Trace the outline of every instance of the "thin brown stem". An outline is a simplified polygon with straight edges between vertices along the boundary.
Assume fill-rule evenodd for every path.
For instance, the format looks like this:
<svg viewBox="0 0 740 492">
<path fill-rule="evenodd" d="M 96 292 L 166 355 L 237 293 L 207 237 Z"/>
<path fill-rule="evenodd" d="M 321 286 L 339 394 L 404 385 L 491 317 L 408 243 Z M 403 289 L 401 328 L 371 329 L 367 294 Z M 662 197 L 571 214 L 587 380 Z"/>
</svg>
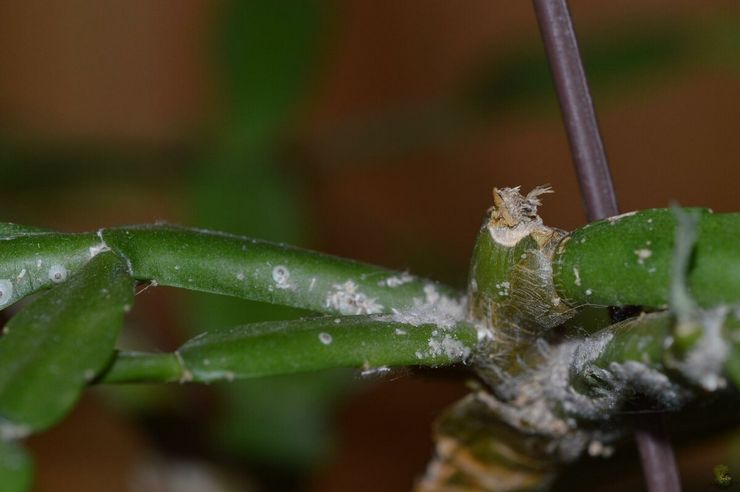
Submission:
<svg viewBox="0 0 740 492">
<path fill-rule="evenodd" d="M 588 220 L 593 221 L 618 214 L 618 205 L 609 167 L 575 34 L 567 0 L 533 0 L 535 10 L 553 78 L 579 182 Z M 640 418 L 635 433 L 649 492 L 680 492 L 680 482 L 672 447 L 661 416 L 644 416 Z"/>
<path fill-rule="evenodd" d="M 534 6 L 556 89 L 565 127 L 580 185 L 588 220 L 593 221 L 618 214 L 616 196 L 606 155 L 579 50 L 568 6 L 565 0 L 534 0 Z"/>
<path fill-rule="evenodd" d="M 669 435 L 666 429 L 664 418 L 661 414 L 641 414 L 638 419 L 635 435 L 646 481 L 649 491 L 681 491 L 681 486 L 675 463 L 675 458 Z"/>
</svg>

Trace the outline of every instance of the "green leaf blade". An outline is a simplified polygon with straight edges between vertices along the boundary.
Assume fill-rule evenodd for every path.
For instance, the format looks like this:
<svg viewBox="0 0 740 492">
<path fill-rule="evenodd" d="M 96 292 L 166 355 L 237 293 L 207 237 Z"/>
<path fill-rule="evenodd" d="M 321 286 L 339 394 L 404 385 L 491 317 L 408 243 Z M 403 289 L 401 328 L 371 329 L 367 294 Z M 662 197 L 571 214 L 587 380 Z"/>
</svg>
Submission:
<svg viewBox="0 0 740 492">
<path fill-rule="evenodd" d="M 0 227 L 0 309 L 4 309 L 26 296 L 43 289 L 51 287 L 71 276 L 96 255 L 105 249 L 100 240 L 94 233 L 78 234 L 70 234 L 36 231 L 32 228 L 3 223 Z"/>
<path fill-rule="evenodd" d="M 33 464 L 31 459 L 24 449 L 14 443 L 5 441 L 0 438 L 0 492 L 26 492 L 31 489 L 33 470 Z"/>
<path fill-rule="evenodd" d="M 229 101 L 226 119 L 233 142 L 241 145 L 257 143 L 273 139 L 289 113 L 295 110 L 295 105 L 311 81 L 312 69 L 316 65 L 321 46 L 322 30 L 325 26 L 325 9 L 323 4 L 313 1 L 286 3 L 267 0 L 253 0 L 248 2 L 226 2 L 223 6 L 222 29 L 217 52 L 224 69 L 222 84 Z"/>
<path fill-rule="evenodd" d="M 60 420 L 73 406 L 86 383 L 97 376 L 111 357 L 117 336 L 123 324 L 123 314 L 133 303 L 133 281 L 124 262 L 113 253 L 107 252 L 96 256 L 76 275 L 40 297 L 19 313 L 8 323 L 0 340 L 0 416 L 4 421 L 1 427 L 19 437 L 29 432 L 45 429 Z"/>
<path fill-rule="evenodd" d="M 662 309 L 669 305 L 672 266 L 675 241 L 676 219 L 671 209 L 654 209 L 634 212 L 590 224 L 573 232 L 560 246 L 553 263 L 553 275 L 558 292 L 572 306 L 587 304 L 616 305 L 637 305 Z M 705 209 L 683 209 L 689 212 L 699 214 L 698 235 L 687 277 L 689 292 L 701 308 L 740 302 L 740 256 L 737 244 L 740 239 L 740 214 L 713 214 Z"/>
<path fill-rule="evenodd" d="M 473 326 L 465 322 L 437 324 L 424 320 L 413 324 L 394 320 L 392 315 L 322 317 L 285 321 L 256 323 L 202 334 L 185 343 L 174 355 L 179 361 L 183 372 L 179 374 L 149 369 L 160 364 L 165 354 L 142 354 L 118 353 L 115 361 L 101 378 L 101 382 L 171 381 L 178 375 L 180 381 L 208 382 L 290 374 L 337 368 L 360 368 L 370 370 L 383 367 L 409 365 L 438 366 L 464 362 L 478 344 L 478 332 Z"/>
<path fill-rule="evenodd" d="M 155 225 L 104 230 L 102 234 L 107 244 L 115 251 L 129 260 L 134 276 L 139 280 L 153 280 L 158 284 L 238 297 L 246 299 L 301 308 L 328 314 L 357 315 L 388 313 L 442 301 L 456 302 L 461 293 L 432 281 L 399 272 L 289 246 L 216 232 Z"/>
<path fill-rule="evenodd" d="M 414 326 L 394 321 L 387 316 L 348 316 L 335 318 L 327 317 L 280 322 L 257 323 L 233 328 L 229 330 L 206 333 L 186 343 L 178 352 L 194 381 L 207 382 L 216 379 L 246 378 L 311 371 L 341 367 L 370 368 L 405 365 L 442 365 L 458 362 L 465 358 L 477 341 L 475 329 L 463 325 L 460 329 L 450 330 L 428 323 Z"/>
</svg>

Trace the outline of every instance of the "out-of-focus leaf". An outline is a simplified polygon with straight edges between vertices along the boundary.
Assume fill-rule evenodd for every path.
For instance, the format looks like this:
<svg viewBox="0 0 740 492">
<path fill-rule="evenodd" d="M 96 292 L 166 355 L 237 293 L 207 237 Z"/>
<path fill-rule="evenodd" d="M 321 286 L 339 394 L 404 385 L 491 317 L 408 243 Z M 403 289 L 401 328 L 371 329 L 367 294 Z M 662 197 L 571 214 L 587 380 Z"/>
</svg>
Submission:
<svg viewBox="0 0 740 492">
<path fill-rule="evenodd" d="M 224 105 L 228 109 L 225 121 L 216 140 L 220 143 L 201 159 L 203 163 L 192 175 L 193 216 L 196 224 L 294 244 L 307 244 L 306 210 L 299 183 L 280 166 L 276 138 L 310 84 L 310 70 L 316 68 L 326 8 L 314 1 L 298 2 L 292 1 L 252 0 L 248 2 L 236 1 L 227 5 L 219 51 L 224 64 Z M 253 380 L 220 387 L 224 396 L 222 411 L 214 426 L 219 445 L 239 454 L 292 469 L 311 466 L 327 448 L 328 407 L 334 395 L 340 391 L 348 377 L 342 371 L 273 378 L 267 381 Z M 295 318 L 303 314 L 299 310 L 261 303 L 239 301 L 218 296 L 201 295 L 195 297 L 191 324 L 196 329 L 219 329 L 251 321 Z"/>
<path fill-rule="evenodd" d="M 585 67 L 595 95 L 615 92 L 624 93 L 649 77 L 665 75 L 691 62 L 691 32 L 677 25 L 668 24 L 660 26 L 651 24 L 641 27 L 622 28 L 583 36 L 581 46 Z M 473 75 L 465 99 L 467 105 L 475 111 L 487 114 L 503 109 L 524 105 L 540 109 L 549 103 L 555 108 L 555 98 L 550 74 L 543 49 L 539 45 L 521 48 L 482 66 L 478 73 Z"/>
<path fill-rule="evenodd" d="M 18 445 L 12 442 L 8 442 L 0 439 L 0 492 L 25 492 L 31 489 L 33 470 L 33 465 L 31 459 L 25 450 Z"/>
<path fill-rule="evenodd" d="M 242 142 L 262 143 L 272 138 L 277 128 L 285 122 L 286 114 L 305 90 L 309 81 L 307 74 L 309 67 L 315 64 L 323 11 L 314 1 L 291 1 L 251 0 L 230 2 L 224 10 L 224 21 L 219 53 L 223 55 L 224 77 L 223 83 L 227 91 L 226 102 L 231 113 L 232 136 Z"/>
<path fill-rule="evenodd" d="M 133 281 L 124 262 L 113 253 L 105 252 L 97 255 L 74 276 L 37 299 L 8 322 L 0 341 L 0 429 L 6 437 L 20 437 L 30 432 L 41 430 L 53 425 L 70 411 L 84 386 L 102 370 L 112 355 L 117 336 L 122 326 L 124 312 L 131 306 L 133 299 Z"/>
<path fill-rule="evenodd" d="M 332 448 L 334 435 L 331 420 L 332 413 L 337 401 L 346 396 L 351 386 L 357 387 L 351 370 L 334 370 L 251 379 L 232 383 L 220 383 L 219 387 L 226 391 L 228 405 L 224 406 L 222 415 L 213 428 L 213 436 L 224 448 L 255 461 L 289 470 L 304 470 L 320 463 Z"/>
<path fill-rule="evenodd" d="M 374 163 L 396 153 L 404 153 L 456 140 L 476 129 L 483 121 L 497 119 L 510 110 L 528 114 L 556 113 L 557 103 L 542 44 L 524 40 L 507 51 L 496 50 L 496 55 L 484 60 L 470 73 L 457 94 L 441 99 L 375 109 L 373 114 L 354 120 L 346 119 L 318 130 L 309 144 L 324 162 L 336 165 L 360 162 Z M 715 30 L 721 32 L 721 23 L 711 24 L 705 31 L 673 22 L 657 25 L 653 23 L 640 26 L 619 26 L 594 33 L 587 33 L 581 37 L 581 48 L 591 87 L 597 100 L 624 98 L 682 70 L 700 64 L 708 58 L 723 56 L 726 62 L 740 51 L 733 43 L 731 30 L 721 36 L 712 36 Z M 711 37 L 715 41 L 711 47 L 702 38 Z M 706 50 L 697 49 L 698 44 L 708 45 Z"/>
<path fill-rule="evenodd" d="M 696 24 L 696 55 L 698 59 L 705 60 L 709 63 L 722 69 L 729 70 L 736 74 L 740 71 L 740 16 L 734 15 L 727 16 L 723 15 L 716 22 Z"/>
<path fill-rule="evenodd" d="M 192 204 L 193 223 L 197 225 L 292 244 L 301 244 L 307 233 L 306 219 L 307 211 L 301 186 L 295 175 L 291 175 L 280 167 L 276 151 L 265 146 L 220 151 L 206 159 L 192 178 Z"/>
</svg>

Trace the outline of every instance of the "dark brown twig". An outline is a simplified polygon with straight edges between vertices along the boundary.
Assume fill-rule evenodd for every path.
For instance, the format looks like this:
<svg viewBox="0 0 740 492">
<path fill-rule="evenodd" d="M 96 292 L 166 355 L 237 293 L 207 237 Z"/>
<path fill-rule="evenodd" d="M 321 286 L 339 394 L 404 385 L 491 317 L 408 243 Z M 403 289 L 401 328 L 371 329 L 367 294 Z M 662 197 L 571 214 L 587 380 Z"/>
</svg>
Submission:
<svg viewBox="0 0 740 492">
<path fill-rule="evenodd" d="M 615 215 L 619 212 L 616 196 L 589 89 L 569 11 L 566 0 L 534 0 L 534 5 L 540 29 L 554 81 L 573 159 L 577 172 L 588 220 L 592 221 Z"/>
<path fill-rule="evenodd" d="M 587 214 L 588 220 L 593 221 L 618 214 L 618 205 L 609 167 L 599 129 L 568 6 L 566 0 L 533 0 L 535 10 L 553 78 Z M 635 433 L 649 492 L 681 492 L 680 482 L 672 447 L 661 416 L 646 415 L 638 417 L 638 423 Z"/>
<path fill-rule="evenodd" d="M 660 414 L 642 414 L 638 416 L 635 434 L 643 466 L 646 483 L 649 491 L 680 491 L 681 487 L 675 463 L 675 459 L 668 432 L 666 431 L 664 417 Z"/>
</svg>

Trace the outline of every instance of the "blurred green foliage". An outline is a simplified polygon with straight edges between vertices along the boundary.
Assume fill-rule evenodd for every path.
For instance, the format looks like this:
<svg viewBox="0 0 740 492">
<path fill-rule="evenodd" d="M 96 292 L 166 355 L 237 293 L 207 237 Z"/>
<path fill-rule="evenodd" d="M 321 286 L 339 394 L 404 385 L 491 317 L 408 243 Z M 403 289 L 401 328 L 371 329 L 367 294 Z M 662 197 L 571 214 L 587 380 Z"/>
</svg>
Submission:
<svg viewBox="0 0 740 492">
<path fill-rule="evenodd" d="M 605 97 L 625 96 L 630 92 L 643 87 L 653 81 L 660 80 L 683 67 L 702 60 L 691 55 L 696 51 L 695 42 L 698 37 L 693 30 L 687 30 L 685 26 L 674 24 L 658 25 L 650 24 L 600 30 L 586 37 L 587 42 L 581 43 L 582 55 L 595 98 L 602 102 Z M 489 117 L 497 111 L 525 106 L 541 111 L 545 108 L 555 109 L 557 103 L 544 51 L 540 44 L 518 46 L 506 55 L 483 64 L 470 78 L 470 83 L 463 103 L 473 111 Z"/>
<path fill-rule="evenodd" d="M 258 0 L 249 2 L 233 1 L 221 12 L 222 26 L 216 48 L 221 64 L 223 110 L 213 143 L 189 176 L 190 204 L 193 224 L 296 245 L 306 245 L 310 242 L 308 209 L 300 181 L 284 167 L 277 143 L 281 133 L 311 86 L 312 70 L 318 68 L 327 13 L 324 6 L 312 1 L 288 2 Z M 331 436 L 329 428 L 330 412 L 337 398 L 346 390 L 349 374 L 342 370 L 269 378 L 216 385 L 221 396 L 221 412 L 211 424 L 216 447 L 267 465 L 288 469 L 308 469 L 319 462 L 329 449 Z M 207 295 L 195 295 L 188 318 L 194 333 L 206 329 L 224 328 L 253 321 L 295 318 L 304 313 L 290 308 Z"/>
<path fill-rule="evenodd" d="M 10 442 L 0 439 L 0 476 L 4 478 L 0 482 L 0 492 L 14 492 L 30 489 L 33 473 L 33 464 L 31 459 L 27 452 L 20 446 Z"/>
</svg>

